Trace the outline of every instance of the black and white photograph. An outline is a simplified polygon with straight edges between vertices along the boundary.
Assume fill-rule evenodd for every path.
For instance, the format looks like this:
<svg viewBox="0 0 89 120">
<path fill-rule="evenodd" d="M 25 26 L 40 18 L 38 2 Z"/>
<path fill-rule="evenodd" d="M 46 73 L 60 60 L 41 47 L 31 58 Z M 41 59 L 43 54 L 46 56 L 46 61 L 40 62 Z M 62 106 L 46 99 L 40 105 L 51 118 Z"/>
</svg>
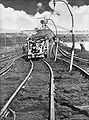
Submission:
<svg viewBox="0 0 89 120">
<path fill-rule="evenodd" d="M 0 0 L 0 120 L 89 120 L 89 58 L 89 0 Z"/>
</svg>

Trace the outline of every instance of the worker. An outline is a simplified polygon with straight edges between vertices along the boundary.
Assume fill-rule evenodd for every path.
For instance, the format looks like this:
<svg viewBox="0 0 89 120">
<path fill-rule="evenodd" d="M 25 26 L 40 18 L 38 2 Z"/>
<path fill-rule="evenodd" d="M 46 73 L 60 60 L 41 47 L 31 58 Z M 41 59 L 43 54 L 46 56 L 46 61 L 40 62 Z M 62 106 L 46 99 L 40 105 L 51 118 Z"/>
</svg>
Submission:
<svg viewBox="0 0 89 120">
<path fill-rule="evenodd" d="M 81 40 L 80 44 L 81 48 L 81 51 L 86 51 L 84 45 L 84 40 Z"/>
</svg>

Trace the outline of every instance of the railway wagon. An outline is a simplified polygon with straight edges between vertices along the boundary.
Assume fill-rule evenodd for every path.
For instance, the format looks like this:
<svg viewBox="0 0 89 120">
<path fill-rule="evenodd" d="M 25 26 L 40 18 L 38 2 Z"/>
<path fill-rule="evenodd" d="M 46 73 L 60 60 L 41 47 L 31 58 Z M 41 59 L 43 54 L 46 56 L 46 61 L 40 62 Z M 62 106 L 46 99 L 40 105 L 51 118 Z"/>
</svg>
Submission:
<svg viewBox="0 0 89 120">
<path fill-rule="evenodd" d="M 31 35 L 31 37 L 27 38 L 27 44 L 23 46 L 22 47 L 23 53 L 27 54 L 26 55 L 26 58 L 30 59 L 35 58 L 46 58 L 47 56 L 47 47 L 48 39 L 46 35 L 40 35 L 42 36 L 35 35 Z"/>
</svg>

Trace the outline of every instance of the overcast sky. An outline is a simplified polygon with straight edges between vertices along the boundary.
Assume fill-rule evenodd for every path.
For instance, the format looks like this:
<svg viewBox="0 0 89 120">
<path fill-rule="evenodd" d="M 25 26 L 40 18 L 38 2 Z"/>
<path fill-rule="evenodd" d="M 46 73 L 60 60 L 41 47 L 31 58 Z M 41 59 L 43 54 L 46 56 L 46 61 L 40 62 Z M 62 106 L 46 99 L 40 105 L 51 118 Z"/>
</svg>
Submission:
<svg viewBox="0 0 89 120">
<path fill-rule="evenodd" d="M 49 18 L 49 16 L 55 21 L 56 25 L 64 28 L 71 29 L 71 17 L 69 12 L 65 4 L 61 2 L 56 2 L 56 5 L 54 14 L 51 15 L 51 12 L 49 11 L 53 10 L 53 1 L 49 0 L 0 0 L 0 28 L 11 29 L 23 30 L 24 29 L 34 29 L 36 27 L 40 27 L 40 24 L 38 19 L 36 18 L 45 17 Z M 77 30 L 89 30 L 89 0 L 67 0 L 68 4 L 74 16 L 74 29 Z M 42 7 L 43 9 L 37 9 L 38 7 L 37 5 L 39 2 L 42 3 L 43 7 Z M 53 28 L 51 25 L 50 27 L 53 29 Z M 64 29 L 60 29 L 58 30 L 62 30 Z M 60 13 L 59 14 L 55 14 L 58 13 Z M 36 11 L 38 10 L 38 12 Z M 58 15 L 60 14 L 60 16 Z"/>
</svg>

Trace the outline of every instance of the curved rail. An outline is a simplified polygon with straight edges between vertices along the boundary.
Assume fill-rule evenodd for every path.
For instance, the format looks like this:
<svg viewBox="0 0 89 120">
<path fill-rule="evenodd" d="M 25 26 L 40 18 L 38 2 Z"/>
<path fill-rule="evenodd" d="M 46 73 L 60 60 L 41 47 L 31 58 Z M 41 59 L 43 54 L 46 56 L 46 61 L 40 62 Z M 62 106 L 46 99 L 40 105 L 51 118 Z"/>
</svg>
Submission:
<svg viewBox="0 0 89 120">
<path fill-rule="evenodd" d="M 43 61 L 48 67 L 50 71 L 51 76 L 50 79 L 50 87 L 49 85 L 50 89 L 50 104 L 49 105 L 50 107 L 49 110 L 50 108 L 49 112 L 50 110 L 49 116 L 49 120 L 55 120 L 55 114 L 54 101 L 54 78 L 53 71 L 50 65 L 49 66 L 49 62 L 48 64 L 44 59 Z"/>
<path fill-rule="evenodd" d="M 19 56 L 18 56 L 10 61 L 9 61 L 5 67 L 5 69 L 4 67 L 1 71 L 0 69 L 0 75 L 4 75 L 11 67 L 16 60 L 26 55 L 24 54 Z"/>
<path fill-rule="evenodd" d="M 81 65 L 80 66 L 75 63 L 72 65 L 81 71 L 80 71 L 83 72 L 86 76 L 89 77 L 89 72 L 88 72 L 89 70 L 87 70 L 87 67 L 84 68 L 81 67 Z M 81 62 L 84 62 L 85 64 L 89 64 L 89 61 L 87 59 L 78 58 L 78 57 L 76 58 L 76 57 L 74 57 L 74 60 L 77 60 Z M 64 52 L 63 50 L 59 49 L 59 51 L 65 58 L 70 59 L 70 56 Z M 66 60 L 62 58 L 64 61 L 67 61 L 69 63 L 71 62 L 69 60 Z M 59 59 L 59 58 L 58 58 Z M 61 58 L 60 59 L 61 59 Z M 89 69 L 89 68 L 88 68 Z"/>
<path fill-rule="evenodd" d="M 83 76 L 85 73 L 85 77 L 86 75 L 88 79 L 89 77 L 89 73 L 87 71 L 75 64 L 72 65 L 79 70 L 79 71 L 83 73 Z M 79 106 L 74 105 L 72 106 L 76 109 L 79 109 L 80 111 L 84 110 L 86 113 L 86 109 L 89 109 L 89 105 Z M 68 61 L 65 59 L 58 57 L 56 58 L 59 59 L 63 61 L 68 63 L 69 65 L 70 63 L 70 61 Z"/>
<path fill-rule="evenodd" d="M 0 62 L 1 62 L 12 59 L 13 58 L 17 56 L 18 55 L 22 54 L 22 52 L 16 52 L 18 53 L 13 53 L 4 57 L 2 57 L 0 58 Z"/>
<path fill-rule="evenodd" d="M 88 66 L 83 67 L 82 68 L 80 64 L 80 66 L 75 63 L 77 62 L 73 63 L 74 68 L 75 67 L 83 73 L 85 74 L 85 77 L 86 75 L 89 79 L 89 68 L 86 67 Z M 57 59 L 60 59 L 70 64 L 70 56 L 66 53 L 60 49 L 58 49 L 61 54 L 61 55 L 65 57 L 64 59 L 60 57 L 57 56 Z M 74 60 L 78 60 L 78 61 L 83 63 L 84 61 L 85 64 L 89 64 L 89 61 L 87 59 L 77 58 L 79 57 L 76 58 L 75 56 Z M 54 47 L 52 50 L 53 55 L 55 56 L 54 53 L 55 55 L 54 51 Z M 66 59 L 67 57 L 67 61 Z"/>
<path fill-rule="evenodd" d="M 12 95 L 10 98 L 1 110 L 0 113 L 0 117 L 2 118 L 5 112 L 9 106 L 10 104 L 13 100 L 17 94 L 23 86 L 28 79 L 29 78 L 30 80 L 29 76 L 30 78 L 33 68 L 33 63 L 30 59 L 30 61 L 32 65 L 30 71 L 25 79 L 16 90 Z"/>
<path fill-rule="evenodd" d="M 70 64 L 70 56 L 62 50 L 60 49 L 58 49 L 62 56 L 63 55 L 65 58 L 64 59 L 60 57 L 60 58 L 57 56 L 57 59 L 60 59 L 66 62 Z M 89 77 L 89 73 L 85 67 L 85 69 L 81 67 L 81 64 L 80 66 L 75 63 L 73 63 L 74 68 L 75 67 L 82 72 L 88 77 Z M 75 56 L 74 60 L 77 60 L 81 62 L 88 63 L 89 64 L 88 60 L 80 58 L 75 59 L 77 58 Z M 68 60 L 65 59 L 66 57 L 67 59 Z M 54 50 L 53 53 L 54 55 Z"/>
<path fill-rule="evenodd" d="M 75 64 L 73 64 L 73 66 L 80 70 L 80 71 L 84 73 L 89 77 L 89 73 L 85 70 L 79 66 Z M 70 61 L 67 60 L 62 58 L 57 57 L 57 59 L 60 59 L 70 64 Z"/>
<path fill-rule="evenodd" d="M 73 107 L 74 108 L 77 110 L 85 112 L 88 117 L 89 117 L 87 110 L 88 108 L 89 110 L 89 105 L 78 106 L 71 104 Z M 76 68 L 78 69 L 76 70 L 78 70 L 84 75 L 86 76 L 84 77 L 89 79 L 89 72 L 85 69 L 80 66 L 79 66 L 75 64 L 72 65 Z M 59 57 L 57 55 L 57 59 L 61 60 L 69 64 L 70 64 L 70 60 L 69 59 L 65 59 L 66 57 L 65 58 Z"/>
<path fill-rule="evenodd" d="M 72 57 L 71 56 L 71 54 L 70 53 L 66 51 L 61 48 L 57 50 L 64 56 L 68 58 Z M 89 60 L 88 59 L 80 58 L 75 55 L 74 56 L 74 60 L 77 60 L 81 62 L 89 63 Z"/>
<path fill-rule="evenodd" d="M 16 48 L 15 50 L 7 51 L 9 50 L 5 51 L 2 50 L 4 49 L 0 50 L 4 52 L 2 52 L 0 54 L 0 59 L 2 59 L 16 53 L 19 53 L 23 50 L 20 48 Z"/>
</svg>

